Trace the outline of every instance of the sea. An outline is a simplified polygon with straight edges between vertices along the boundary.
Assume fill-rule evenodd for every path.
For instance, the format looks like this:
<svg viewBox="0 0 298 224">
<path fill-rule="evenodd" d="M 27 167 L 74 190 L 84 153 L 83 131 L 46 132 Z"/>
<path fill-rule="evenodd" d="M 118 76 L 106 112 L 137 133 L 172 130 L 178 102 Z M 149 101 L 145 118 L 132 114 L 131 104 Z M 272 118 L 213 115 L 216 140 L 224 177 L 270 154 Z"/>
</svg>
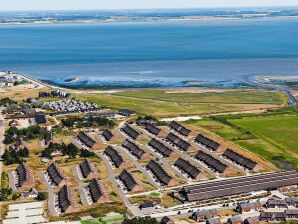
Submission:
<svg viewBox="0 0 298 224">
<path fill-rule="evenodd" d="M 298 76 L 298 19 L 294 17 L 277 17 L 273 18 L 219 19 L 188 21 L 175 20 L 152 22 L 130 22 L 71 24 L 0 24 L 0 71 L 5 70 L 23 73 L 55 85 L 73 88 L 118 88 L 198 86 L 225 88 L 242 87 L 261 76 Z"/>
</svg>

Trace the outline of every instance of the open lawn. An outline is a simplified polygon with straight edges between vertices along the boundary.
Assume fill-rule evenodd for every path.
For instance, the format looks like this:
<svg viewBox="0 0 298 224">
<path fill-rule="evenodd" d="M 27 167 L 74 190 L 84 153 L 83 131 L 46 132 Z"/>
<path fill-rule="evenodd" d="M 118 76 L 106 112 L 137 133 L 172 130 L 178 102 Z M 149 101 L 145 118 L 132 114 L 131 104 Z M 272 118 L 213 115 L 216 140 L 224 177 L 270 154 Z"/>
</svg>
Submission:
<svg viewBox="0 0 298 224">
<path fill-rule="evenodd" d="M 198 131 L 204 132 L 208 134 L 213 132 L 221 137 L 254 153 L 282 168 L 286 169 L 297 168 L 298 160 L 298 147 L 297 143 L 298 135 L 298 112 L 294 109 L 284 109 L 266 114 L 244 115 L 235 115 L 215 116 L 196 121 L 188 121 L 186 124 Z"/>
<path fill-rule="evenodd" d="M 260 90 L 243 91 L 210 92 L 202 93 L 169 93 L 159 90 L 139 90 L 135 91 L 129 91 L 110 94 L 86 93 L 74 94 L 78 99 L 86 101 L 94 102 L 100 105 L 115 109 L 127 108 L 128 109 L 134 110 L 140 114 L 149 114 L 160 118 L 165 117 L 196 115 L 237 111 L 253 110 L 279 106 L 287 103 L 287 99 L 283 93 L 279 92 L 259 91 Z"/>
<path fill-rule="evenodd" d="M 255 150 L 255 152 L 259 154 L 265 158 L 272 160 L 276 160 L 281 166 L 287 166 L 283 163 L 289 162 L 295 164 L 295 168 L 297 168 L 298 160 L 298 120 L 298 114 L 296 115 L 273 116 L 265 117 L 259 117 L 245 118 L 233 120 L 230 120 L 231 123 L 236 125 L 250 132 L 262 141 L 266 143 L 270 144 L 271 147 L 265 147 L 261 150 Z"/>
</svg>

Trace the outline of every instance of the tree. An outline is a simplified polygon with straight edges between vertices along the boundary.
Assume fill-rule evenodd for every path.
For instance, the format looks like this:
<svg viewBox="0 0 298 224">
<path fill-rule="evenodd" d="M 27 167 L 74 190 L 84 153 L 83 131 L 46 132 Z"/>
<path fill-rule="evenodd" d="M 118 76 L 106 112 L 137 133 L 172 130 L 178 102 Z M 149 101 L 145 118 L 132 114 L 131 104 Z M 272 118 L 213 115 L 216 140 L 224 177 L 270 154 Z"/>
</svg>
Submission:
<svg viewBox="0 0 298 224">
<path fill-rule="evenodd" d="M 132 219 L 124 219 L 123 224 L 158 224 L 158 223 L 157 219 L 147 216 L 145 217 L 136 217 Z"/>
<path fill-rule="evenodd" d="M 81 148 L 81 152 L 80 156 L 86 158 L 95 156 L 95 153 L 88 150 L 82 149 Z"/>
<path fill-rule="evenodd" d="M 40 201 L 47 200 L 48 198 L 48 192 L 39 192 L 37 199 Z"/>
<path fill-rule="evenodd" d="M 65 154 L 69 155 L 70 158 L 74 158 L 78 155 L 80 151 L 74 144 L 70 143 L 65 149 Z"/>
<path fill-rule="evenodd" d="M 19 195 L 15 193 L 15 194 L 12 195 L 12 200 L 17 200 L 19 197 Z"/>
</svg>

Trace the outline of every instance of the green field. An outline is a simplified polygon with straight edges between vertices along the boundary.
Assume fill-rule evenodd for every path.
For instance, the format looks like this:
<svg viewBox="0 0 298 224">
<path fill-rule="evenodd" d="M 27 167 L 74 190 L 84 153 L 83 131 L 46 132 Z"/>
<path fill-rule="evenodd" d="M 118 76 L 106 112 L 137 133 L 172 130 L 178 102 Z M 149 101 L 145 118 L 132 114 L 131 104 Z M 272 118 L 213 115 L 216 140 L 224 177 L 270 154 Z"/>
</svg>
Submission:
<svg viewBox="0 0 298 224">
<path fill-rule="evenodd" d="M 263 115 L 232 115 L 220 116 L 197 121 L 189 121 L 188 124 L 206 129 L 207 130 L 213 132 L 226 139 L 249 150 L 258 155 L 266 159 L 271 161 L 280 167 L 287 169 L 293 168 L 297 168 L 298 160 L 298 113 L 294 110 L 289 109 L 279 113 L 274 113 Z"/>
<path fill-rule="evenodd" d="M 187 103 L 193 104 L 200 103 L 208 103 L 231 104 L 279 104 L 286 103 L 287 99 L 284 94 L 280 92 L 262 91 L 243 91 L 245 90 L 238 91 L 212 92 L 199 93 L 183 92 L 169 92 L 158 90 L 140 90 L 136 91 L 130 91 L 115 93 L 112 95 L 119 96 L 130 97 L 134 98 L 155 100 L 168 102 Z"/>
<path fill-rule="evenodd" d="M 149 114 L 160 118 L 167 117 L 194 115 L 199 115 L 213 113 L 250 110 L 265 108 L 269 105 L 275 106 L 287 103 L 287 98 L 283 93 L 279 92 L 257 91 L 258 90 L 250 91 L 237 91 L 219 92 L 197 93 L 168 93 L 158 90 L 139 90 L 135 91 L 129 91 L 110 94 L 73 94 L 79 99 L 96 103 L 100 105 L 115 109 L 127 108 L 128 109 L 134 110 L 140 114 Z"/>
</svg>

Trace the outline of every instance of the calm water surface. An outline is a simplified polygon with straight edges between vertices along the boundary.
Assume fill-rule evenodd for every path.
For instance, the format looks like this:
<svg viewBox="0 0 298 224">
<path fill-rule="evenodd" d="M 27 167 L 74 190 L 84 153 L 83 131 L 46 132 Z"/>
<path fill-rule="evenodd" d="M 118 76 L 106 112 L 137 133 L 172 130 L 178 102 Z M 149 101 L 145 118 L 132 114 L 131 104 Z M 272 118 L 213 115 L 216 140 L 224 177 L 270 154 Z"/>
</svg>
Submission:
<svg viewBox="0 0 298 224">
<path fill-rule="evenodd" d="M 0 25 L 0 70 L 12 70 L 22 72 L 43 80 L 48 80 L 57 84 L 88 86 L 177 86 L 190 85 L 185 81 L 196 81 L 212 83 L 221 86 L 231 86 L 236 85 L 249 78 L 260 75 L 270 75 L 274 76 L 285 75 L 298 76 L 298 20 L 292 19 L 248 19 L 246 20 L 151 23 L 86 24 L 82 25 Z M 64 80 L 71 77 L 80 77 L 80 81 L 65 84 Z"/>
</svg>

